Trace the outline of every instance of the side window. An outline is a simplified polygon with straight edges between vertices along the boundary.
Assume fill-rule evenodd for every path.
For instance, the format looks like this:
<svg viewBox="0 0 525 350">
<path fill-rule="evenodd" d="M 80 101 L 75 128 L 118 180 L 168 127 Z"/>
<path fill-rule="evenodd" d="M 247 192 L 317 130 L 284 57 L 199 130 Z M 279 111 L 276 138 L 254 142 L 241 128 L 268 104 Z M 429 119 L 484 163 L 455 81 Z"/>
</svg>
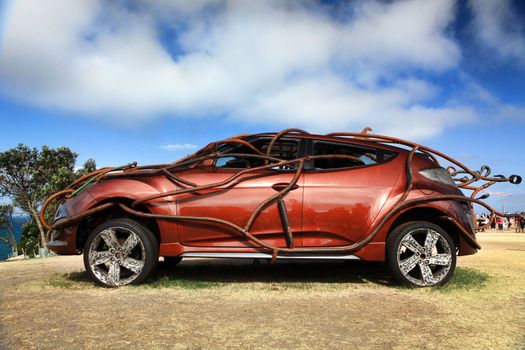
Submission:
<svg viewBox="0 0 525 350">
<path fill-rule="evenodd" d="M 235 157 L 227 156 L 225 157 L 219 157 L 216 162 L 215 167 L 220 168 L 249 168 L 250 166 L 250 162 L 246 159 L 242 157 Z"/>
<path fill-rule="evenodd" d="M 284 160 L 289 160 L 296 159 L 298 155 L 299 143 L 298 139 L 292 139 L 282 138 L 273 144 L 270 156 Z M 215 164 L 215 167 L 220 168 L 252 168 L 264 165 L 265 163 L 264 159 L 260 159 L 248 157 L 239 157 L 225 156 L 218 158 Z M 254 151 L 242 145 L 234 145 L 236 146 L 226 148 L 220 152 L 223 154 L 236 153 L 255 154 Z M 265 137 L 252 141 L 251 144 L 262 152 L 266 154 L 271 140 L 269 137 Z M 283 170 L 296 168 L 294 163 L 289 165 L 275 170 Z"/>
<path fill-rule="evenodd" d="M 292 139 L 287 139 L 283 138 L 276 141 L 272 147 L 271 152 L 269 156 L 285 160 L 289 160 L 296 159 L 298 154 L 298 150 L 299 144 L 298 140 Z M 266 154 L 271 140 L 269 139 L 261 139 L 254 142 L 253 141 L 253 145 L 264 153 Z"/>
<path fill-rule="evenodd" d="M 358 166 L 369 165 L 380 163 L 392 158 L 395 154 L 394 152 L 372 148 L 358 147 L 360 146 L 339 143 L 316 141 L 318 142 L 314 142 L 314 156 L 328 156 L 325 158 L 321 157 L 321 158 L 314 159 L 314 169 L 332 169 L 349 168 Z M 336 155 L 347 156 L 347 158 L 343 157 L 328 157 L 331 156 L 338 156 Z"/>
</svg>

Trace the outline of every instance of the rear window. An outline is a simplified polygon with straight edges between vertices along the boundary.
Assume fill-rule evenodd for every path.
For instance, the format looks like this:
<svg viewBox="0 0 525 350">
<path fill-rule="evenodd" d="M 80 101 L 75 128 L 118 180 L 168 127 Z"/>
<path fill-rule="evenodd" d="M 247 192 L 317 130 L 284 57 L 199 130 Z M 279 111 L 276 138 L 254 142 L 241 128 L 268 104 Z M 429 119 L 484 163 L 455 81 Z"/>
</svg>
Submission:
<svg viewBox="0 0 525 350">
<path fill-rule="evenodd" d="M 314 169 L 335 169 L 350 168 L 360 166 L 372 165 L 385 162 L 388 160 L 393 158 L 396 154 L 395 152 L 381 149 L 364 147 L 334 142 L 315 141 L 314 144 L 314 148 L 313 152 L 314 156 L 348 156 L 348 158 L 340 157 L 342 158 L 332 157 L 320 158 L 314 159 Z"/>
</svg>

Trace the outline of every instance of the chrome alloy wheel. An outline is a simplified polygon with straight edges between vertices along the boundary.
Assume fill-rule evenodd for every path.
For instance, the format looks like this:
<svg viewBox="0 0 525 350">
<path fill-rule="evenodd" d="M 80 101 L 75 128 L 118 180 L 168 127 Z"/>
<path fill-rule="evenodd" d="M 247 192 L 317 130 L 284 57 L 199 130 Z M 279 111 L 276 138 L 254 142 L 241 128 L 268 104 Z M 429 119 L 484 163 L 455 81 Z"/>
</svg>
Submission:
<svg viewBox="0 0 525 350">
<path fill-rule="evenodd" d="M 134 281 L 140 274 L 144 267 L 146 255 L 144 244 L 135 232 L 127 228 L 121 227 L 111 227 L 100 231 L 94 238 L 89 247 L 88 256 L 89 267 L 97 279 L 109 286 L 120 286 L 128 284 Z"/>
<path fill-rule="evenodd" d="M 452 263 L 454 251 L 445 238 L 438 232 L 432 229 L 426 228 L 420 228 L 408 232 L 401 240 L 397 248 L 397 262 L 400 272 L 407 280 L 416 285 L 426 287 L 440 284 L 450 271 Z"/>
</svg>

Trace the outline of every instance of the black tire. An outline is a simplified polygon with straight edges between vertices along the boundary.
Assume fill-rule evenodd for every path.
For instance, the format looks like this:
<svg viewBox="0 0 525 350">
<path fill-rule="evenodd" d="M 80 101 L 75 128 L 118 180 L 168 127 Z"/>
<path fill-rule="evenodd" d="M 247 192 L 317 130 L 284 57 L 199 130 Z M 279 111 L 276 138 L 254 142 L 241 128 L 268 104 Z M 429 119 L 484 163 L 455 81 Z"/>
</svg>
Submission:
<svg viewBox="0 0 525 350">
<path fill-rule="evenodd" d="M 449 234 L 439 226 L 430 222 L 420 221 L 414 221 L 402 224 L 394 229 L 389 236 L 386 242 L 386 261 L 395 279 L 404 285 L 420 287 L 429 287 L 443 285 L 447 283 L 453 275 L 456 265 L 456 248 L 454 243 Z"/>
<path fill-rule="evenodd" d="M 84 265 L 91 278 L 98 284 L 105 287 L 117 287 L 129 284 L 139 284 L 147 280 L 156 267 L 159 255 L 159 247 L 155 236 L 145 227 L 133 220 L 125 218 L 110 220 L 100 225 L 92 231 L 83 248 L 84 258 Z"/>
<path fill-rule="evenodd" d="M 170 268 L 175 266 L 179 264 L 182 260 L 183 258 L 179 256 L 175 257 L 169 256 L 168 257 L 164 257 L 164 262 L 165 266 L 170 267 Z"/>
</svg>

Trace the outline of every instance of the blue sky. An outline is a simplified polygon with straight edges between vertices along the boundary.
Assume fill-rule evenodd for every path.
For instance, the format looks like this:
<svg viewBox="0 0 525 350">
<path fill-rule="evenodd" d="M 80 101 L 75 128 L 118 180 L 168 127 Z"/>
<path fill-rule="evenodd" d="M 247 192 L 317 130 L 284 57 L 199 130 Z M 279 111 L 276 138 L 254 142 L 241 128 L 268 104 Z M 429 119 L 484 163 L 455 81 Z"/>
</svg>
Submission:
<svg viewBox="0 0 525 350">
<path fill-rule="evenodd" d="M 137 160 L 140 164 L 170 162 L 214 140 L 241 133 L 279 130 L 288 127 L 299 127 L 321 133 L 339 130 L 355 131 L 369 125 L 377 132 L 418 141 L 456 157 L 474 168 L 488 163 L 496 174 L 525 174 L 525 3 L 521 1 L 490 0 L 326 1 L 229 1 L 225 0 L 173 1 L 52 1 L 23 0 L 2 2 L 0 6 L 0 151 L 24 143 L 34 147 L 66 145 L 79 154 L 79 163 L 93 157 L 100 166 L 118 165 Z M 525 210 L 525 186 L 503 185 L 493 189 L 514 194 L 505 200 L 508 211 Z"/>
</svg>

